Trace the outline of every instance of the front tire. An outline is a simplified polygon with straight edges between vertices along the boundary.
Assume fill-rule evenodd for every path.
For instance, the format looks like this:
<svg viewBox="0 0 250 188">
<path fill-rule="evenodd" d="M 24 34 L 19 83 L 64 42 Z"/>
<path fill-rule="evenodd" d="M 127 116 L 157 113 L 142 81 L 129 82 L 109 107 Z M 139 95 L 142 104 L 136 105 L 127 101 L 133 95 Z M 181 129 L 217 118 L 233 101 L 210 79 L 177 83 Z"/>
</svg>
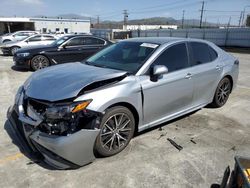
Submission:
<svg viewBox="0 0 250 188">
<path fill-rule="evenodd" d="M 49 59 L 46 57 L 42 55 L 36 55 L 36 56 L 32 58 L 31 63 L 31 67 L 33 71 L 34 69 L 34 71 L 48 67 L 50 64 Z"/>
<path fill-rule="evenodd" d="M 114 155 L 122 151 L 129 143 L 134 134 L 135 128 L 135 120 L 133 115 L 129 109 L 125 107 L 120 106 L 116 106 L 111 108 L 107 110 L 102 120 L 100 128 L 100 132 L 96 140 L 94 149 L 96 153 L 102 156 L 106 157 Z"/>
<path fill-rule="evenodd" d="M 226 77 L 222 79 L 219 83 L 216 90 L 213 101 L 211 104 L 211 106 L 217 108 L 221 107 L 226 103 L 228 99 L 232 89 L 232 85 L 230 80 L 228 80 L 230 79 Z"/>
</svg>

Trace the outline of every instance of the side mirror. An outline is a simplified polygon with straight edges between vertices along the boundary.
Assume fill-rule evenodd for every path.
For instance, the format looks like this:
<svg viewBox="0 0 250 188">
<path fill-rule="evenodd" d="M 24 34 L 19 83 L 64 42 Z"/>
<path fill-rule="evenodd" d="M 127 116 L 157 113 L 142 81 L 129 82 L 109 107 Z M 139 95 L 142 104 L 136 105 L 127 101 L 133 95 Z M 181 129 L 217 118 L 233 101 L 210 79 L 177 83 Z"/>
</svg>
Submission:
<svg viewBox="0 0 250 188">
<path fill-rule="evenodd" d="M 168 68 L 164 65 L 154 65 L 156 66 L 152 67 L 150 75 L 150 80 L 154 82 L 158 81 L 159 77 L 164 74 L 168 73 Z"/>
</svg>

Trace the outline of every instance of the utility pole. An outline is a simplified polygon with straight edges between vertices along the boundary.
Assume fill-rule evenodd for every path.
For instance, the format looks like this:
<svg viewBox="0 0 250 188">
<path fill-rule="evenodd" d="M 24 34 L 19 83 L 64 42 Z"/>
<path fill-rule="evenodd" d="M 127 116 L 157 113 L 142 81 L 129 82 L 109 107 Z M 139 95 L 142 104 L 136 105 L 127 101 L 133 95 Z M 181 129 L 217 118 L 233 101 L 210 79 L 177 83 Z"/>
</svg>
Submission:
<svg viewBox="0 0 250 188">
<path fill-rule="evenodd" d="M 129 15 L 127 11 L 128 10 L 124 10 L 123 12 L 124 18 L 124 24 L 122 25 L 124 25 L 123 29 L 126 30 L 127 30 L 128 16 Z"/>
<path fill-rule="evenodd" d="M 99 29 L 100 20 L 100 16 L 98 14 L 97 16 L 97 28 Z"/>
<path fill-rule="evenodd" d="M 204 10 L 204 1 L 202 1 L 202 6 L 200 20 L 200 29 L 202 26 L 202 21 Z"/>
<path fill-rule="evenodd" d="M 231 20 L 231 16 L 230 15 L 227 27 L 228 29 L 230 26 Z"/>
<path fill-rule="evenodd" d="M 182 30 L 184 27 L 184 22 L 185 10 L 183 10 L 182 19 Z"/>
<path fill-rule="evenodd" d="M 240 14 L 239 25 L 237 26 L 241 27 L 241 23 L 243 11 L 242 10 Z"/>
</svg>

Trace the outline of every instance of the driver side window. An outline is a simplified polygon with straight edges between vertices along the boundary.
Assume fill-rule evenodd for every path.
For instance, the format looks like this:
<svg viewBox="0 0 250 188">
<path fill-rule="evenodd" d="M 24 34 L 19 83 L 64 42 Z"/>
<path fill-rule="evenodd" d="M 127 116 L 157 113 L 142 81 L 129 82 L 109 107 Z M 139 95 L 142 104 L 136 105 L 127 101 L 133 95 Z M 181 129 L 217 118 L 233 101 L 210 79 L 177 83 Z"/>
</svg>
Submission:
<svg viewBox="0 0 250 188">
<path fill-rule="evenodd" d="M 32 37 L 29 39 L 27 40 L 30 42 L 37 42 L 42 40 L 41 36 L 36 36 Z"/>
<path fill-rule="evenodd" d="M 172 46 L 168 48 L 154 61 L 153 65 L 164 65 L 168 68 L 168 72 L 172 72 L 178 70 L 186 68 L 189 66 L 188 59 L 188 57 L 186 45 L 185 43 L 181 43 Z"/>
</svg>

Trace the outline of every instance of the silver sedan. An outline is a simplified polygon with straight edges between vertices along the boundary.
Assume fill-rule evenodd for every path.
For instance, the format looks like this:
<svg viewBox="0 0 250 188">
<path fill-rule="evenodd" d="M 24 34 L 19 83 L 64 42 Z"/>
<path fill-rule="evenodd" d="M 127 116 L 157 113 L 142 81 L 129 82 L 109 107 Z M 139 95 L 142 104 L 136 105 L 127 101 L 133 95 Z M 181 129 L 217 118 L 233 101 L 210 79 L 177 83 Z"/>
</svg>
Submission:
<svg viewBox="0 0 250 188">
<path fill-rule="evenodd" d="M 14 55 L 18 49 L 26 47 L 29 47 L 41 45 L 48 45 L 52 43 L 57 39 L 58 39 L 58 36 L 53 35 L 49 34 L 38 34 L 30 36 L 29 36 L 23 39 L 14 41 L 6 42 L 0 45 L 1 51 L 2 49 L 3 54 L 10 55 Z"/>
<path fill-rule="evenodd" d="M 119 42 L 110 46 L 99 52 L 85 61 L 54 66 L 34 73 L 20 88 L 17 94 L 14 106 L 9 109 L 8 116 L 13 129 L 19 136 L 30 151 L 39 153 L 46 162 L 58 168 L 73 168 L 85 165 L 95 158 L 93 153 L 103 156 L 111 156 L 120 152 L 126 147 L 135 133 L 168 121 L 206 106 L 221 107 L 227 102 L 229 96 L 236 84 L 238 76 L 239 61 L 212 43 L 202 40 L 175 38 L 136 38 Z"/>
</svg>

